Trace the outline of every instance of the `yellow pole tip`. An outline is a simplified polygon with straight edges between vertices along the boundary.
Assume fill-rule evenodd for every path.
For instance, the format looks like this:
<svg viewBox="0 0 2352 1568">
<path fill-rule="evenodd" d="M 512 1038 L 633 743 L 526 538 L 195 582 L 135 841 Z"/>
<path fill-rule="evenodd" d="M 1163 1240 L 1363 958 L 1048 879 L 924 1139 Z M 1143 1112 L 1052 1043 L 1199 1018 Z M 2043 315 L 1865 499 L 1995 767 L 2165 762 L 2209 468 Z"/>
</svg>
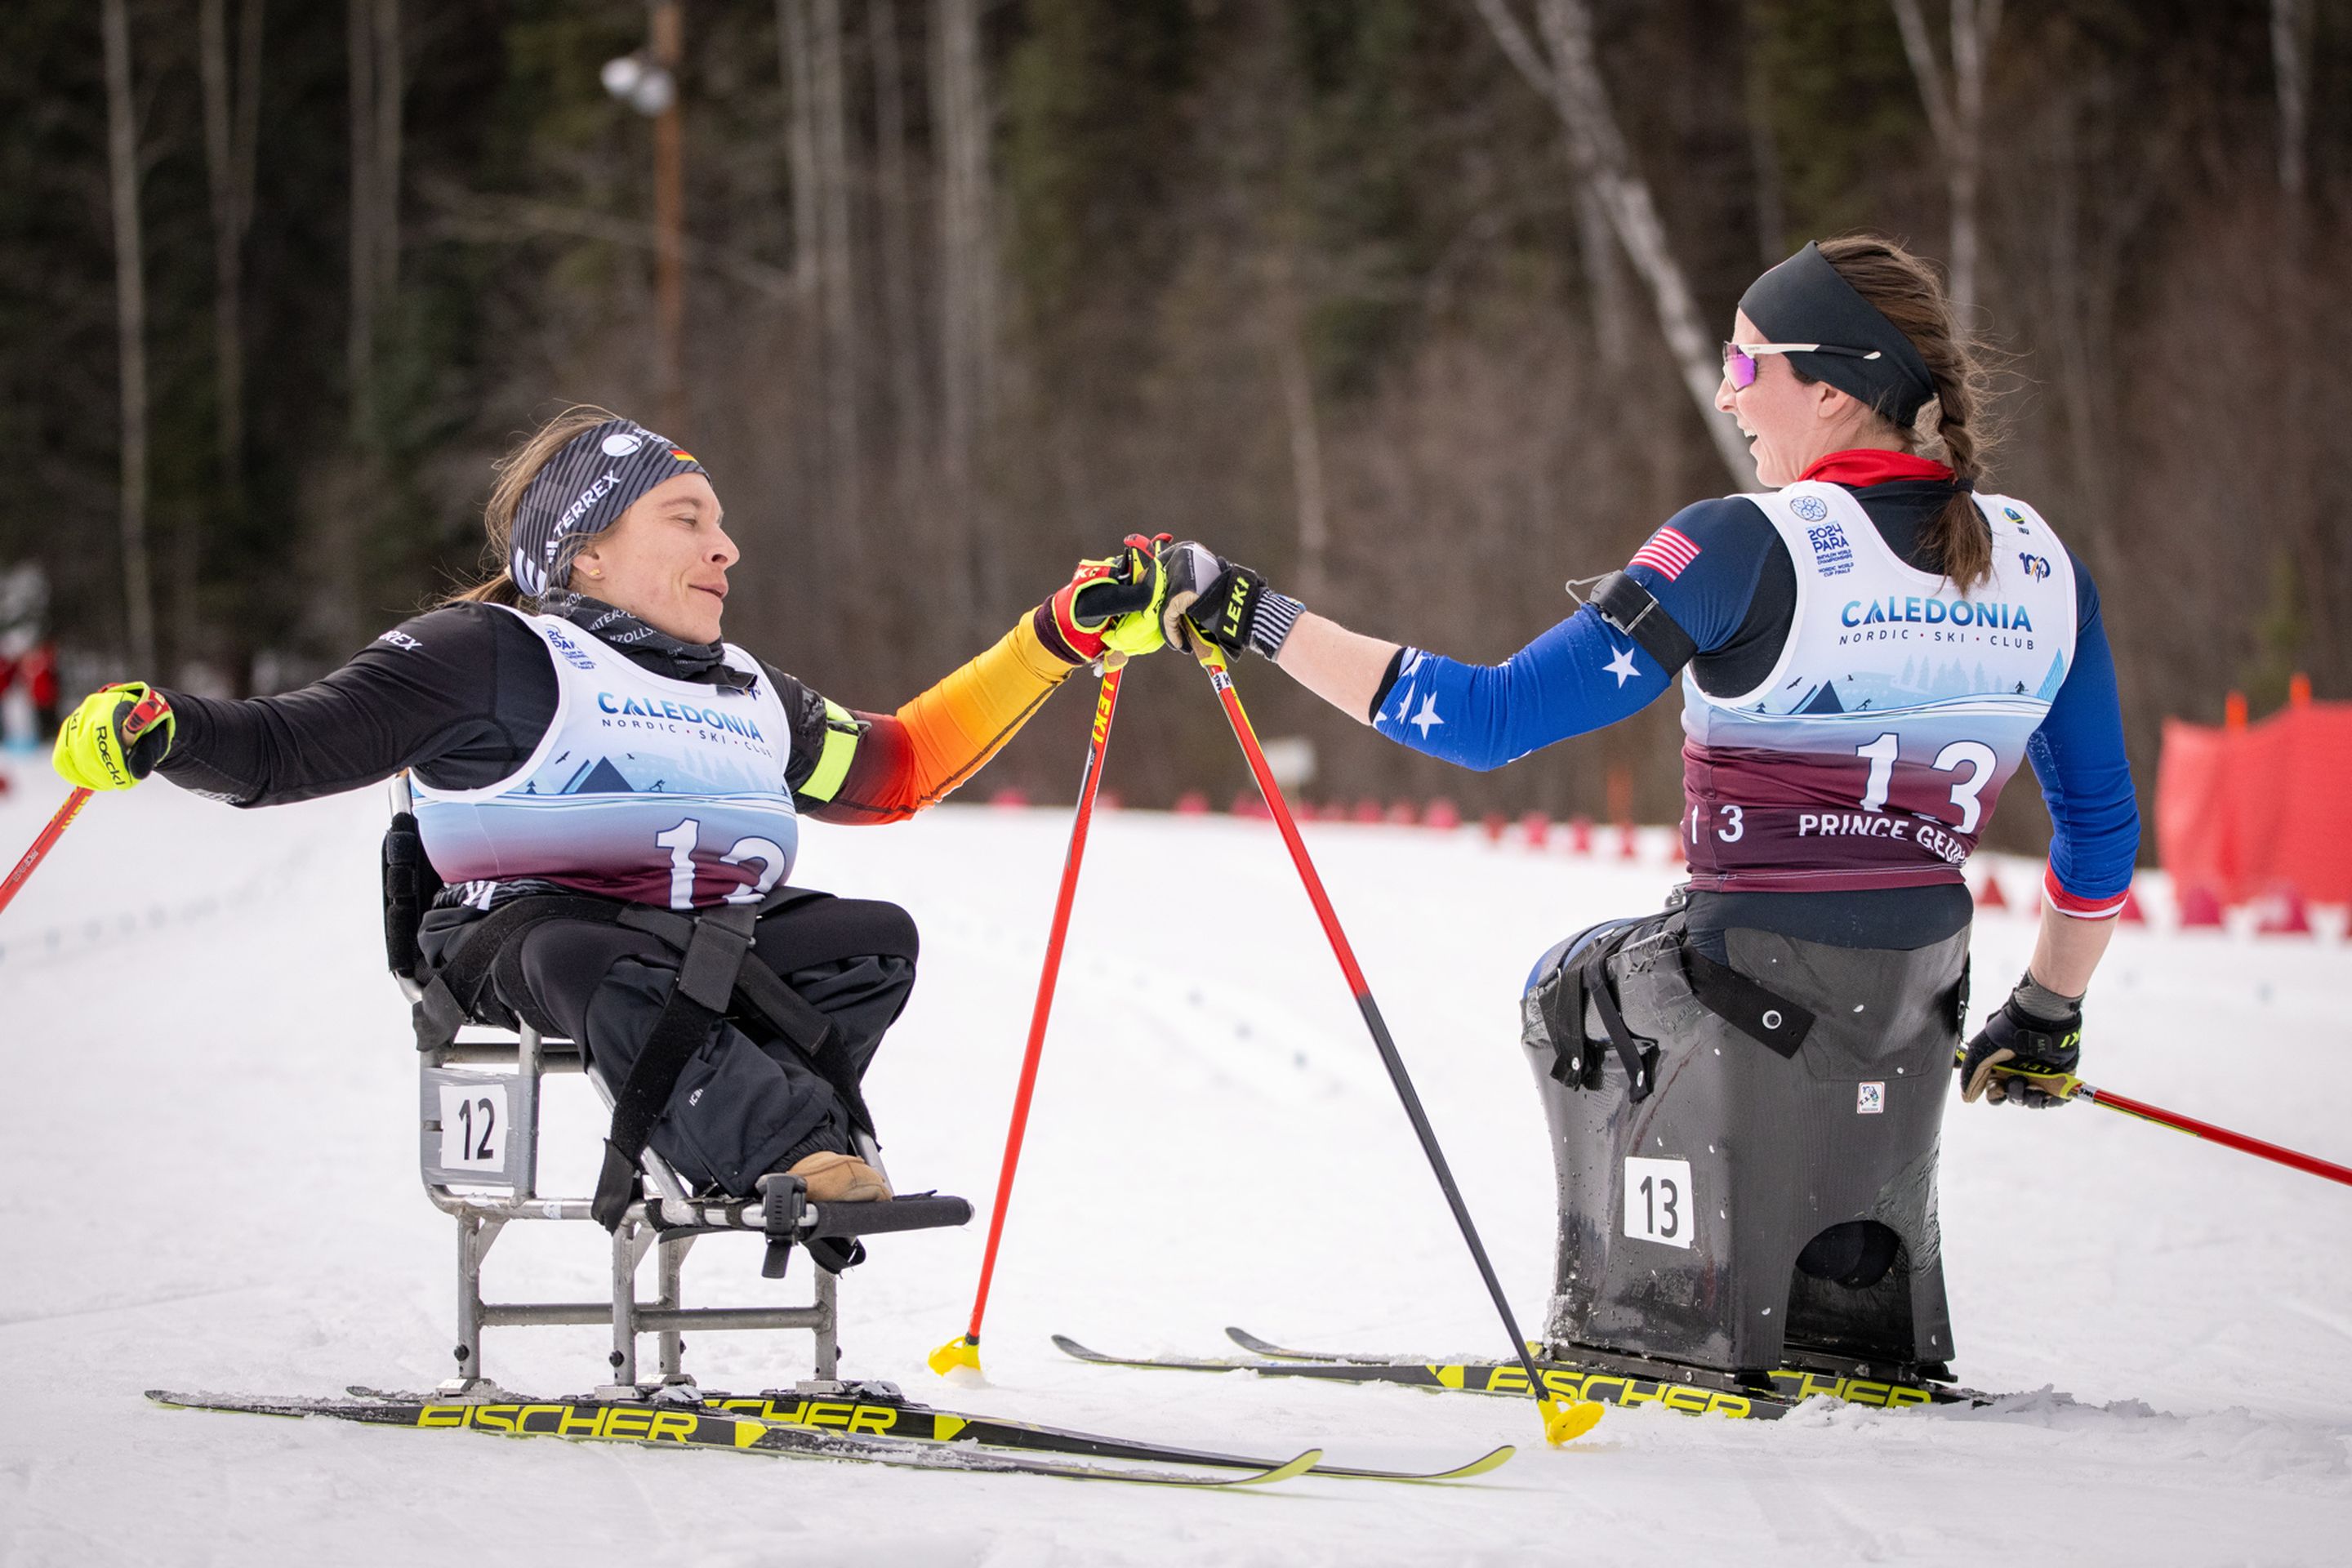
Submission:
<svg viewBox="0 0 2352 1568">
<path fill-rule="evenodd" d="M 1555 1397 L 1542 1401 L 1546 1441 L 1552 1446 L 1562 1446 L 1584 1435 L 1597 1425 L 1604 1413 L 1605 1405 L 1599 1402 L 1580 1399 L 1566 1404 Z"/>
<path fill-rule="evenodd" d="M 982 1372 L 977 1344 L 968 1338 L 960 1337 L 934 1350 L 928 1358 L 928 1364 L 936 1374 L 946 1378 L 961 1371 L 977 1375 Z"/>
</svg>

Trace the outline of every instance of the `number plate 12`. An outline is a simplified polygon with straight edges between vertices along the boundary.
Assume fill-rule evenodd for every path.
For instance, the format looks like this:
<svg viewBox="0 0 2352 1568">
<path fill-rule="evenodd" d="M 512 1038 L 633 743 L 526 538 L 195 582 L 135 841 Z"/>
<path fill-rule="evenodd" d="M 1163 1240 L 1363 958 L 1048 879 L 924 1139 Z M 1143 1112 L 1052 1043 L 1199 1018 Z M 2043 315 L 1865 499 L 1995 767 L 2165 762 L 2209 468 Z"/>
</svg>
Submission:
<svg viewBox="0 0 2352 1568">
<path fill-rule="evenodd" d="M 1696 1203 L 1688 1161 L 1628 1157 L 1624 1162 L 1623 1233 L 1626 1237 L 1688 1249 L 1696 1228 Z"/>
</svg>

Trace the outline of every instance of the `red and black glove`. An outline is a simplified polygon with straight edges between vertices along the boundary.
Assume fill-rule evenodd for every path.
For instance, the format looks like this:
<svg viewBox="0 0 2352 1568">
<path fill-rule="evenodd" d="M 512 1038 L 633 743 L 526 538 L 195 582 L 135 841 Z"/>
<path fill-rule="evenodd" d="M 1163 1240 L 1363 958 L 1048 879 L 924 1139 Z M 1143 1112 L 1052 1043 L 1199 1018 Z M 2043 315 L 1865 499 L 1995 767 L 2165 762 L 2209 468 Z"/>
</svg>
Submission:
<svg viewBox="0 0 2352 1568">
<path fill-rule="evenodd" d="M 1069 582 L 1035 610 L 1034 625 L 1039 638 L 1050 651 L 1075 666 L 1092 663 L 1109 651 L 1134 658 L 1162 647 L 1160 610 L 1167 594 L 1167 576 L 1154 551 L 1168 538 L 1129 535 L 1119 552 L 1105 559 L 1081 561 Z"/>
</svg>

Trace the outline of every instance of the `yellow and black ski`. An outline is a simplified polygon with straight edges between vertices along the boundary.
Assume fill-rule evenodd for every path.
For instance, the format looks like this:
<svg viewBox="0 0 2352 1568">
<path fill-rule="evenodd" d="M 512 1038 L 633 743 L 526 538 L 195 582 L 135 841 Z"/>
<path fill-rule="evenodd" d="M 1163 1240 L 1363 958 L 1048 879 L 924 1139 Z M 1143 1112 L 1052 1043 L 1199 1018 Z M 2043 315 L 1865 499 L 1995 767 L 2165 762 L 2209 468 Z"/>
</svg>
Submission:
<svg viewBox="0 0 2352 1568">
<path fill-rule="evenodd" d="M 691 1404 L 648 1401 L 604 1402 L 584 1397 L 474 1402 L 411 1395 L 374 1395 L 345 1398 L 261 1397 L 149 1391 L 148 1398 L 168 1407 L 226 1411 L 293 1417 L 314 1416 L 417 1429 L 469 1430 L 508 1436 L 547 1436 L 879 1464 L 910 1468 L 1023 1475 L 1191 1488 L 1254 1487 L 1292 1479 L 1315 1468 L 1323 1451 L 1310 1448 L 1285 1462 L 1218 1474 L 1097 1465 L 1025 1453 L 992 1452 L 967 1446 L 778 1422 Z"/>
<path fill-rule="evenodd" d="M 1822 1396 L 1882 1408 L 1987 1405 L 1996 1396 L 1947 1385 L 1784 1367 L 1759 1384 L 1730 1374 L 1636 1357 L 1593 1352 L 1572 1362 L 1538 1356 L 1535 1363 L 1549 1391 L 1565 1399 L 1584 1399 L 1622 1405 L 1654 1405 L 1681 1413 L 1751 1419 L 1777 1419 L 1808 1398 Z M 1067 1355 L 1091 1363 L 1157 1370 L 1233 1372 L 1360 1384 L 1389 1384 L 1431 1390 L 1526 1398 L 1530 1389 L 1520 1363 L 1476 1360 L 1429 1361 L 1295 1351 L 1230 1328 L 1227 1333 L 1251 1355 L 1224 1358 L 1114 1356 L 1056 1334 L 1053 1342 Z"/>
</svg>

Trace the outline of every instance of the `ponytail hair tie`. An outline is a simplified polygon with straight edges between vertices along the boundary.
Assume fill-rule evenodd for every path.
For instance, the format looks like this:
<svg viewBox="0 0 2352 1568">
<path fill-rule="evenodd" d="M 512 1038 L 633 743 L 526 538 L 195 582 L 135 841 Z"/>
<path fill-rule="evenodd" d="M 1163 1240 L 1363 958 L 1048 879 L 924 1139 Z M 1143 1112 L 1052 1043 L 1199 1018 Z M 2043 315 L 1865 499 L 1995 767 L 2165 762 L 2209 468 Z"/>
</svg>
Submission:
<svg viewBox="0 0 2352 1568">
<path fill-rule="evenodd" d="M 1964 494 L 1972 492 L 1975 487 L 1974 480 L 1972 477 L 1957 477 L 1954 482 L 1956 489 L 1959 492 Z"/>
</svg>

